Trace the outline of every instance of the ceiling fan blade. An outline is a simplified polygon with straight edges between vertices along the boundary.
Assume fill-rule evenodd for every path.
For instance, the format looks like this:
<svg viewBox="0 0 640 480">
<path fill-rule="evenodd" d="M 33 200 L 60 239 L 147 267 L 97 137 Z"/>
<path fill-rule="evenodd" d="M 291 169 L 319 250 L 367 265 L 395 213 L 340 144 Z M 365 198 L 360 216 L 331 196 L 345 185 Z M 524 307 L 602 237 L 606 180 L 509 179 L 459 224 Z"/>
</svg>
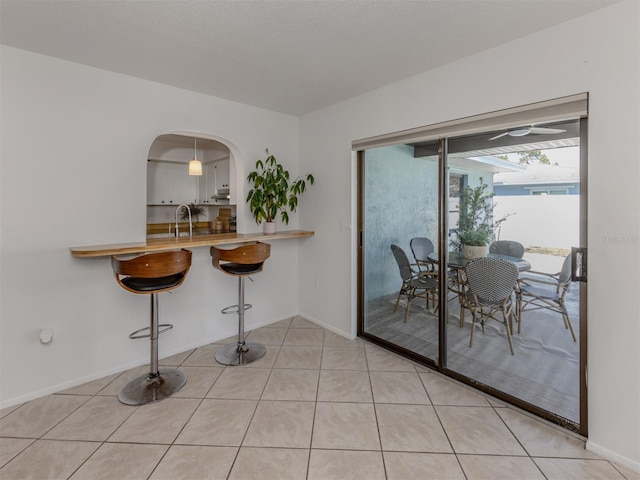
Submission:
<svg viewBox="0 0 640 480">
<path fill-rule="evenodd" d="M 527 135 L 531 133 L 532 129 L 532 127 L 524 127 L 522 128 L 512 129 L 508 131 L 508 135 L 514 137 L 519 137 Z"/>
<path fill-rule="evenodd" d="M 502 137 L 508 135 L 509 132 L 504 132 L 500 134 L 489 139 L 489 141 L 497 139 Z"/>
<path fill-rule="evenodd" d="M 524 127 L 512 129 L 509 130 L 491 138 L 488 140 L 494 140 L 502 137 L 508 135 L 513 137 L 517 137 L 524 136 L 531 134 L 557 134 L 565 132 L 567 130 L 551 128 L 543 127 L 532 127 Z"/>
<path fill-rule="evenodd" d="M 537 134 L 557 134 L 566 132 L 566 130 L 560 129 L 551 128 L 543 127 L 532 127 L 530 133 Z"/>
</svg>

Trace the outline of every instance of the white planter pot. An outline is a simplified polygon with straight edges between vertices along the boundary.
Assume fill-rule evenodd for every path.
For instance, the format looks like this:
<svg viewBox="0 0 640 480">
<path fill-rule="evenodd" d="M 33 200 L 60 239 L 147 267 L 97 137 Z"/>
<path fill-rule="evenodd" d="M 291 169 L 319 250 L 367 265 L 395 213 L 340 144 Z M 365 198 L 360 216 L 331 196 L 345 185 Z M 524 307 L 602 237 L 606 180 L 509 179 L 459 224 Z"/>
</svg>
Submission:
<svg viewBox="0 0 640 480">
<path fill-rule="evenodd" d="M 464 258 L 472 259 L 482 257 L 486 257 L 488 253 L 488 245 L 480 246 L 463 245 L 463 254 Z"/>
<path fill-rule="evenodd" d="M 264 222 L 263 225 L 263 233 L 266 234 L 272 234 L 276 233 L 276 223 L 274 222 Z"/>
</svg>

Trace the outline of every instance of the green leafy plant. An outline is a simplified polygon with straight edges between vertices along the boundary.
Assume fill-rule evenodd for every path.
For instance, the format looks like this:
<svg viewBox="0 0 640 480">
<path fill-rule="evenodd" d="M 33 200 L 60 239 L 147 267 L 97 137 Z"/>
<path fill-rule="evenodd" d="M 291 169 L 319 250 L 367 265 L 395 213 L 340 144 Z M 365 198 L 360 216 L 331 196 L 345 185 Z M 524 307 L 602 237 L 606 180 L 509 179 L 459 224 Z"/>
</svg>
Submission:
<svg viewBox="0 0 640 480">
<path fill-rule="evenodd" d="M 470 230 L 459 233 L 459 237 L 462 244 L 473 246 L 481 246 L 488 245 L 490 240 L 490 235 L 486 232 L 482 230 Z"/>
<path fill-rule="evenodd" d="M 461 191 L 460 204 L 460 210 L 457 235 L 459 239 L 459 248 L 462 244 L 472 246 L 482 246 L 487 245 L 491 242 L 495 230 L 508 218 L 509 214 L 499 219 L 493 219 L 493 210 L 495 206 L 493 199 L 494 193 L 489 190 L 487 185 L 484 183 L 476 187 L 466 187 Z"/>
<path fill-rule="evenodd" d="M 290 174 L 282 165 L 278 163 L 274 155 L 270 154 L 267 148 L 265 152 L 267 156 L 265 161 L 260 160 L 256 162 L 255 170 L 249 173 L 247 179 L 253 186 L 248 193 L 247 200 L 251 212 L 257 224 L 264 222 L 274 222 L 279 211 L 284 224 L 288 224 L 289 218 L 288 211 L 294 212 L 298 205 L 298 197 L 305 192 L 307 182 L 312 186 L 315 180 L 313 175 L 309 174 L 304 177 L 290 181 Z"/>
</svg>

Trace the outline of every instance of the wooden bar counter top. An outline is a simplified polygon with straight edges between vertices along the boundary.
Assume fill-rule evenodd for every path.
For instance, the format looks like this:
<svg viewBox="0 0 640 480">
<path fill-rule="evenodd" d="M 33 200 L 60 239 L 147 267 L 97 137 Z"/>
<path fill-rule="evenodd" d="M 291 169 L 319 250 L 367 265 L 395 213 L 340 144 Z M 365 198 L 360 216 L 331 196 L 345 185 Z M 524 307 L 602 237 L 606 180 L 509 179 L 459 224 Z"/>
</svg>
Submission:
<svg viewBox="0 0 640 480">
<path fill-rule="evenodd" d="M 292 230 L 288 231 L 280 231 L 273 234 L 253 233 L 246 234 L 238 233 L 227 233 L 176 237 L 156 238 L 148 239 L 144 242 L 114 244 L 72 247 L 70 249 L 72 256 L 81 258 L 143 253 L 184 248 L 206 247 L 214 245 L 220 245 L 285 239 L 307 237 L 315 235 L 313 231 L 299 230 Z"/>
</svg>

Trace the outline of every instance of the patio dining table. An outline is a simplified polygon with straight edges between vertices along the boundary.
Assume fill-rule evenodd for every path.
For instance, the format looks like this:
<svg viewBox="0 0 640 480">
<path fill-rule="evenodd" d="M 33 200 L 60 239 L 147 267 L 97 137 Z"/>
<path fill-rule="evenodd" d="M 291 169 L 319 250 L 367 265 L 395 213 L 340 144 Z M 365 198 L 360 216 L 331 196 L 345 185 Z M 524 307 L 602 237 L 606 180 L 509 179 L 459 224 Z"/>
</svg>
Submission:
<svg viewBox="0 0 640 480">
<path fill-rule="evenodd" d="M 449 251 L 447 265 L 451 270 L 456 272 L 452 280 L 454 284 L 450 286 L 449 290 L 457 294 L 460 304 L 460 318 L 459 325 L 461 328 L 464 324 L 464 302 L 466 279 L 464 272 L 465 266 L 474 259 L 464 257 L 463 252 L 457 251 Z M 527 261 L 521 258 L 514 257 L 498 254 L 489 253 L 486 257 L 493 258 L 498 258 L 515 264 L 520 273 L 531 269 L 531 264 Z M 438 263 L 437 252 L 434 252 L 428 256 L 434 263 Z"/>
<path fill-rule="evenodd" d="M 462 252 L 456 251 L 450 251 L 448 258 L 448 266 L 451 268 L 460 269 L 464 269 L 467 264 L 474 259 L 465 258 Z M 498 258 L 515 264 L 519 271 L 522 272 L 527 271 L 531 269 L 531 264 L 527 261 L 520 258 L 497 254 L 489 253 L 486 257 L 493 258 Z M 430 256 L 436 262 L 438 258 L 433 258 Z"/>
</svg>

